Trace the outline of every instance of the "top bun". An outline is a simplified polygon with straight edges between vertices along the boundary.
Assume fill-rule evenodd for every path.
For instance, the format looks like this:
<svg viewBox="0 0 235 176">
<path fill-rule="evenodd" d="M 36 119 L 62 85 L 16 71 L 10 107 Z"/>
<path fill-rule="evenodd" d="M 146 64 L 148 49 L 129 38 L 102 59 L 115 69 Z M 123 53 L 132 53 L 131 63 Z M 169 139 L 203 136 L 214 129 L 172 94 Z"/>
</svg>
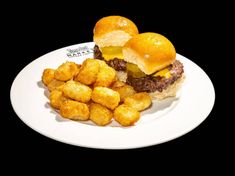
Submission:
<svg viewBox="0 0 235 176">
<path fill-rule="evenodd" d="M 104 17 L 99 20 L 96 24 L 93 31 L 94 35 L 93 39 L 96 44 L 100 47 L 117 46 L 122 46 L 132 37 L 137 34 L 138 34 L 138 30 L 135 24 L 130 20 L 124 17 L 120 16 L 107 16 L 109 17 Z"/>
<path fill-rule="evenodd" d="M 124 46 L 122 51 L 123 51 L 124 60 L 130 63 L 136 64 L 145 74 L 151 74 L 162 69 L 166 67 L 175 61 L 176 56 L 176 52 L 174 47 L 172 43 L 165 37 L 159 34 L 150 32 L 146 32 L 148 33 L 144 33 L 136 35 L 127 42 Z"/>
</svg>

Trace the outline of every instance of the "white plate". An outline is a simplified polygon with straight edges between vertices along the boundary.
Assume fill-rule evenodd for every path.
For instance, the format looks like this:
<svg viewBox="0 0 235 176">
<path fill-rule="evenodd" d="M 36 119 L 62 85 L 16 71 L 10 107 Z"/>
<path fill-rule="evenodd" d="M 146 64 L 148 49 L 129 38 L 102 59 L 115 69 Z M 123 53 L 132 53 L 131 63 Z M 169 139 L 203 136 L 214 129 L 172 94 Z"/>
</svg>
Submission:
<svg viewBox="0 0 235 176">
<path fill-rule="evenodd" d="M 55 140 L 74 145 L 93 148 L 114 149 L 121 149 L 136 148 L 158 144 L 174 139 L 190 131 L 199 125 L 209 114 L 214 104 L 215 96 L 213 85 L 209 78 L 201 68 L 187 58 L 177 54 L 177 59 L 183 63 L 186 77 L 179 95 L 175 98 L 169 98 L 161 102 L 154 102 L 152 107 L 141 114 L 141 118 L 135 126 L 127 127 L 123 127 L 119 126 L 115 123 L 111 123 L 109 126 L 101 127 L 94 125 L 90 122 L 78 122 L 64 119 L 60 117 L 56 111 L 49 107 L 48 102 L 47 93 L 41 82 L 41 77 L 42 73 L 45 68 L 55 68 L 67 60 L 81 63 L 84 59 L 93 57 L 93 49 L 94 43 L 90 42 L 71 46 L 56 50 L 38 58 L 26 66 L 17 76 L 12 84 L 10 97 L 13 108 L 21 120 L 31 128 L 40 133 Z"/>
</svg>

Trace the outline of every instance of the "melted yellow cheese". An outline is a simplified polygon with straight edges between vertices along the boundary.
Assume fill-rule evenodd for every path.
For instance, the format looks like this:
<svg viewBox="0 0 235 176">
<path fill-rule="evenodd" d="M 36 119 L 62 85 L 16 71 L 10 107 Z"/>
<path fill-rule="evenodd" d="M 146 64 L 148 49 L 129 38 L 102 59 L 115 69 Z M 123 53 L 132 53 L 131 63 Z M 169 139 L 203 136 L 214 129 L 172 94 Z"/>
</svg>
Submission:
<svg viewBox="0 0 235 176">
<path fill-rule="evenodd" d="M 154 74 L 153 76 L 157 77 L 158 76 L 165 77 L 166 78 L 170 78 L 171 76 L 169 69 L 166 68 Z"/>
<path fill-rule="evenodd" d="M 108 61 L 114 59 L 115 57 L 119 59 L 123 59 L 122 48 L 123 47 L 117 47 L 111 46 L 109 47 L 104 47 L 100 48 L 100 49 L 102 53 L 102 55 L 106 61 Z"/>
<path fill-rule="evenodd" d="M 146 76 L 144 72 L 142 72 L 136 64 L 128 63 L 126 64 L 126 68 L 129 74 L 131 74 L 133 77 L 138 78 Z"/>
</svg>

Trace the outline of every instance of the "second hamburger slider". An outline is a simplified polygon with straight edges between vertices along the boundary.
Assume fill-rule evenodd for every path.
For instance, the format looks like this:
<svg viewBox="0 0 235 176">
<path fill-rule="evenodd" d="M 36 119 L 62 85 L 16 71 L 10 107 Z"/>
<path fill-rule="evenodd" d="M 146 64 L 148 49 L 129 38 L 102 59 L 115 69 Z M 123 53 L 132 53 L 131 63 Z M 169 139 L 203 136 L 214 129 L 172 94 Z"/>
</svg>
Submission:
<svg viewBox="0 0 235 176">
<path fill-rule="evenodd" d="M 94 29 L 94 41 L 96 45 L 94 49 L 94 58 L 105 60 L 107 64 L 114 68 L 118 73 L 119 80 L 123 81 L 130 85 L 138 92 L 148 92 L 154 98 L 160 100 L 168 97 L 175 96 L 183 81 L 184 75 L 183 65 L 180 61 L 176 60 L 176 52 L 172 43 L 165 37 L 159 34 L 150 32 L 139 34 L 137 28 L 134 23 L 124 17 L 114 16 L 106 17 L 98 21 Z M 108 25 L 106 22 L 108 18 Z"/>
<path fill-rule="evenodd" d="M 96 23 L 93 31 L 94 33 L 93 39 L 96 45 L 95 44 L 94 51 L 94 58 L 97 59 L 105 60 L 108 65 L 112 67 L 117 71 L 126 71 L 125 62 L 123 59 L 122 49 L 126 42 L 134 36 L 139 33 L 137 28 L 135 24 L 130 20 L 124 17 L 120 16 L 108 16 L 102 18 Z"/>
</svg>

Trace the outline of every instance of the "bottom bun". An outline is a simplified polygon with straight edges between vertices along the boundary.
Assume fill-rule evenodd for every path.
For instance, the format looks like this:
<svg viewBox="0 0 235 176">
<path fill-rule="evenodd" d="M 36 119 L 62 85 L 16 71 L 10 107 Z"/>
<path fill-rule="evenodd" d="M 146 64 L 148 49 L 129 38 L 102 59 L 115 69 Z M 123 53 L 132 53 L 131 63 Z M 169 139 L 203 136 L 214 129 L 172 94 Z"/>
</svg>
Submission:
<svg viewBox="0 0 235 176">
<path fill-rule="evenodd" d="M 157 91 L 153 92 L 154 93 L 149 93 L 149 94 L 152 98 L 153 99 L 162 100 L 168 97 L 175 97 L 177 93 L 181 87 L 182 84 L 185 78 L 185 77 L 183 74 L 182 77 L 176 81 L 166 89 L 161 92 Z"/>
</svg>

